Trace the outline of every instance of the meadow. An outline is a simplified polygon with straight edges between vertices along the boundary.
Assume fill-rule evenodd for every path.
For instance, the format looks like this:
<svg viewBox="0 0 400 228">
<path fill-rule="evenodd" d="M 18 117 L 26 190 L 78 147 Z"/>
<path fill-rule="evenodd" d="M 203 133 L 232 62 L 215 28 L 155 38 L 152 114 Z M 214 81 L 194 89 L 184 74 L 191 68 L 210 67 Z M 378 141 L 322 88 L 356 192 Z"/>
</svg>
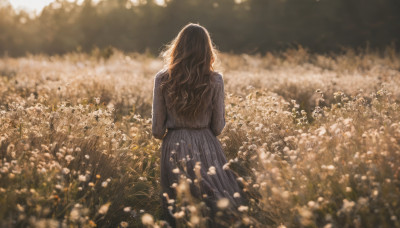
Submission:
<svg viewBox="0 0 400 228">
<path fill-rule="evenodd" d="M 390 47 L 383 51 L 345 49 L 341 54 L 313 54 L 300 47 L 263 55 L 239 55 L 220 53 L 216 69 L 223 74 L 225 83 L 226 127 L 219 138 L 229 161 L 225 167 L 234 171 L 238 176 L 238 181 L 249 201 L 230 221 L 219 221 L 221 226 L 242 227 L 400 227 L 400 54 Z M 161 141 L 153 138 L 151 132 L 151 112 L 153 77 L 163 66 L 162 59 L 147 54 L 125 53 L 116 50 L 105 60 L 100 52 L 91 54 L 72 53 L 61 56 L 29 55 L 19 58 L 1 57 L 0 65 L 0 227 L 164 227 L 161 219 L 159 171 Z M 174 202 L 179 210 L 175 213 L 179 227 L 204 227 L 207 217 L 203 203 L 189 197 L 187 183 L 181 182 L 177 187 L 179 198 Z M 221 199 L 219 213 L 223 214 L 227 202 Z"/>
</svg>

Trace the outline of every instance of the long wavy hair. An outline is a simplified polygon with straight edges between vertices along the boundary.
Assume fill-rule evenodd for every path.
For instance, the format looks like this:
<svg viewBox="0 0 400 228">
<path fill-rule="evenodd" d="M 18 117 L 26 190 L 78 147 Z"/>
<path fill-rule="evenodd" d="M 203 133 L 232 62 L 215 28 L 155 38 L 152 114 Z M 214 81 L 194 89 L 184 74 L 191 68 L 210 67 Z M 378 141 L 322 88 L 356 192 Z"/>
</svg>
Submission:
<svg viewBox="0 0 400 228">
<path fill-rule="evenodd" d="M 168 45 L 166 51 L 162 53 L 166 63 L 167 70 L 161 85 L 163 90 L 170 101 L 168 105 L 170 109 L 175 110 L 178 115 L 191 118 L 195 118 L 205 106 L 205 99 L 203 99 L 210 91 L 210 86 L 211 76 L 214 70 L 212 65 L 216 59 L 216 52 L 208 32 L 204 27 L 197 24 L 190 23 L 183 28 L 172 42 Z"/>
</svg>

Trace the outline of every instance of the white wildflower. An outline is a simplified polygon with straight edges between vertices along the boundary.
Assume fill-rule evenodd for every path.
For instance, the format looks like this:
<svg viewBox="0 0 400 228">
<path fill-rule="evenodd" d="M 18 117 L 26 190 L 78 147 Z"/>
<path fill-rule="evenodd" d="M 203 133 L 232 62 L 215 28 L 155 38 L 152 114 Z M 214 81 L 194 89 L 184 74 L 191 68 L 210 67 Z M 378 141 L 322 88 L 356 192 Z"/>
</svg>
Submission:
<svg viewBox="0 0 400 228">
<path fill-rule="evenodd" d="M 80 215 L 79 210 L 75 208 L 73 208 L 70 213 L 70 220 L 75 221 L 77 221 L 79 219 Z"/>
<path fill-rule="evenodd" d="M 208 171 L 207 174 L 210 175 L 215 175 L 216 173 L 216 168 L 214 166 L 210 166 Z"/>
<path fill-rule="evenodd" d="M 229 163 L 225 163 L 223 166 L 223 170 L 228 170 L 229 168 Z"/>
<path fill-rule="evenodd" d="M 229 205 L 229 200 L 226 198 L 222 198 L 218 200 L 217 204 L 218 208 L 223 209 L 227 208 Z"/>
<path fill-rule="evenodd" d="M 248 211 L 248 206 L 244 206 L 242 205 L 238 207 L 238 211 L 243 212 Z"/>
<path fill-rule="evenodd" d="M 176 168 L 172 170 L 173 173 L 178 174 L 179 172 L 179 168 Z"/>
<path fill-rule="evenodd" d="M 343 205 L 341 209 L 341 211 L 348 212 L 350 212 L 353 208 L 355 206 L 355 202 L 347 200 L 348 199 L 343 199 Z"/>
<path fill-rule="evenodd" d="M 103 205 L 102 205 L 99 210 L 99 212 L 98 210 L 99 214 L 106 214 L 108 210 L 111 203 L 107 203 Z"/>
<path fill-rule="evenodd" d="M 85 182 L 86 180 L 86 176 L 84 175 L 79 175 L 78 180 L 81 182 Z"/>
<path fill-rule="evenodd" d="M 63 168 L 62 171 L 62 173 L 66 175 L 70 173 L 70 170 L 67 168 Z"/>
<path fill-rule="evenodd" d="M 143 224 L 143 225 L 147 226 L 151 226 L 155 223 L 154 222 L 153 216 L 147 213 L 145 213 L 142 217 L 141 219 Z"/>
<path fill-rule="evenodd" d="M 121 227 L 126 228 L 124 227 L 128 227 L 129 223 L 124 221 L 123 221 L 120 223 Z"/>
<path fill-rule="evenodd" d="M 174 213 L 174 217 L 177 219 L 182 218 L 184 217 L 185 213 L 184 211 L 181 211 Z"/>
</svg>

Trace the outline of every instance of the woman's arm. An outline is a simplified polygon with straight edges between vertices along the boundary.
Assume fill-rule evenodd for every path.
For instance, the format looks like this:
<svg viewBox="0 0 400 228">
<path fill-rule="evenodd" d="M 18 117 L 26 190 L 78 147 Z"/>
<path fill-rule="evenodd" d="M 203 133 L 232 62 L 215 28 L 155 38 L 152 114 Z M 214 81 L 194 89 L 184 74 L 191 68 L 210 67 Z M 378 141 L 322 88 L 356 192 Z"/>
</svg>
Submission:
<svg viewBox="0 0 400 228">
<path fill-rule="evenodd" d="M 162 139 L 164 136 L 166 129 L 166 107 L 165 100 L 162 93 L 160 86 L 161 82 L 161 73 L 158 73 L 155 78 L 154 81 L 153 95 L 152 116 L 152 133 L 154 137 L 158 139 Z"/>
<path fill-rule="evenodd" d="M 213 132 L 216 136 L 220 135 L 225 125 L 225 113 L 224 92 L 224 84 L 222 76 L 220 74 L 216 75 L 216 83 L 215 90 L 212 101 L 212 108 L 213 106 L 211 121 L 211 125 L 210 127 Z"/>
</svg>

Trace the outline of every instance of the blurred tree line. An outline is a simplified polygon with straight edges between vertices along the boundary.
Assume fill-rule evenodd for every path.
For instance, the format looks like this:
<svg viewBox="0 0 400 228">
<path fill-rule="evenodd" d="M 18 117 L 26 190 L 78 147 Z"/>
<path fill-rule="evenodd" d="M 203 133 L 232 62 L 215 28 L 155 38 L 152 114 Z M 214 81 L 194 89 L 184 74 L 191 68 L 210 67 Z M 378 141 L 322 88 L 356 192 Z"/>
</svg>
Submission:
<svg viewBox="0 0 400 228">
<path fill-rule="evenodd" d="M 312 51 L 323 52 L 340 50 L 344 47 L 366 47 L 380 48 L 400 42 L 400 0 L 394 0 L 168 0 L 164 2 L 149 0 L 103 0 L 97 1 L 85 0 L 81 3 L 62 0 L 57 0 L 48 6 L 37 16 L 33 16 L 26 12 L 13 10 L 7 0 L 0 0 L 0 54 L 16 56 L 32 53 L 60 54 L 73 51 L 89 52 L 96 48 L 114 47 L 125 51 L 150 52 L 156 54 L 161 50 L 162 46 L 171 40 L 183 26 L 189 22 L 199 23 L 207 27 L 220 51 L 235 52 L 258 53 L 300 45 L 307 47 Z"/>
</svg>

